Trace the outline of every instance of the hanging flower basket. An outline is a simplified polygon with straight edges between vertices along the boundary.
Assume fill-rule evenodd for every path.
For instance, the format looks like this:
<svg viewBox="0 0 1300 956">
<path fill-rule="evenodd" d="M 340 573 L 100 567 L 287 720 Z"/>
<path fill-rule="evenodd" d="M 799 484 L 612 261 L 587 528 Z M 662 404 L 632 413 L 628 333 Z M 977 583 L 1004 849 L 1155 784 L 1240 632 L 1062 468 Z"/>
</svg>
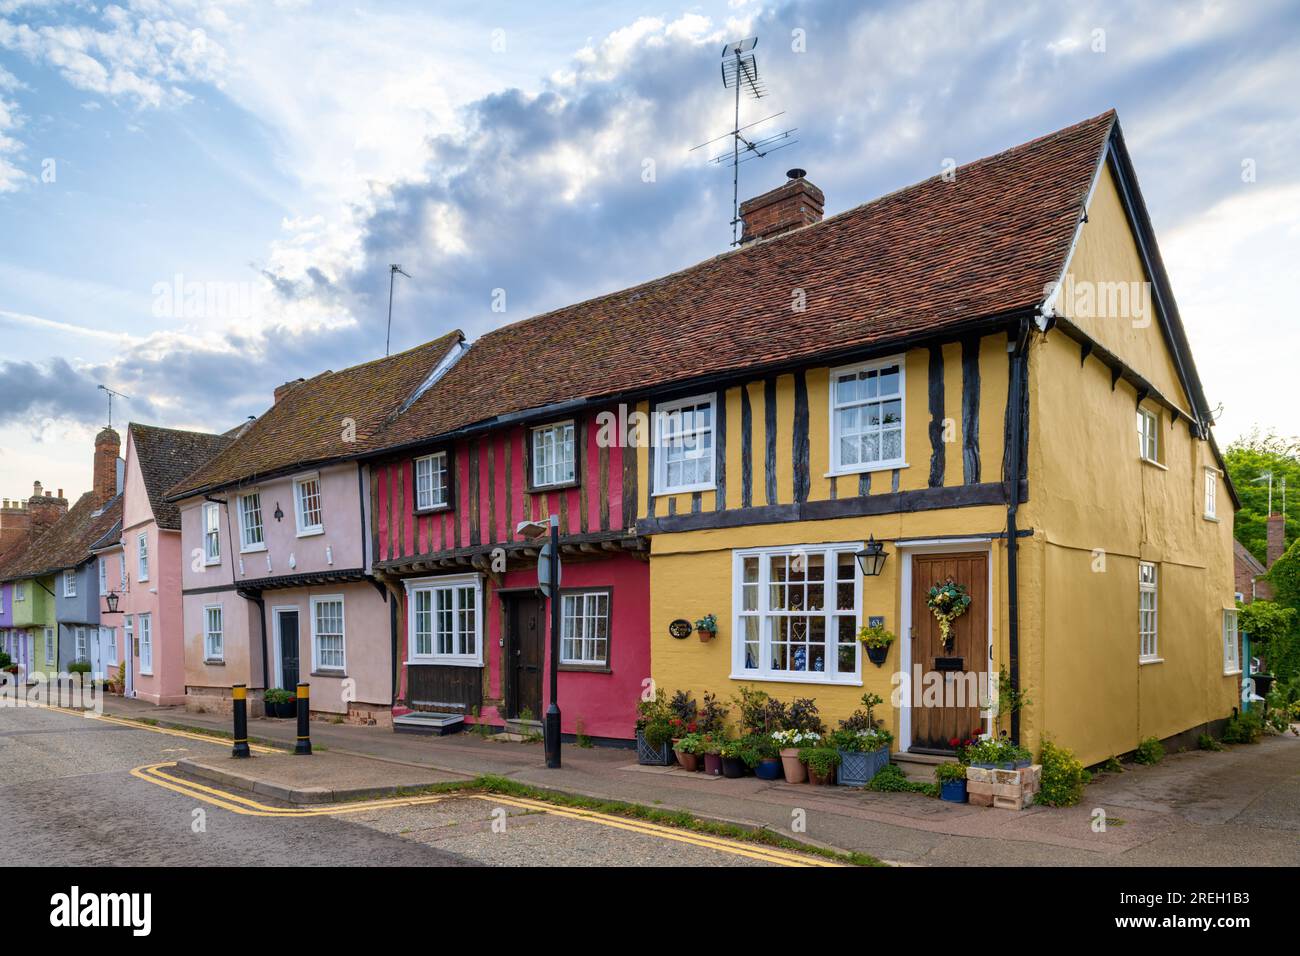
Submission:
<svg viewBox="0 0 1300 956">
<path fill-rule="evenodd" d="M 716 616 L 712 614 L 708 614 L 695 622 L 695 629 L 701 642 L 709 642 L 716 636 L 717 630 Z"/>
<path fill-rule="evenodd" d="M 928 592 L 927 605 L 939 624 L 942 642 L 945 649 L 949 649 L 953 640 L 952 623 L 966 612 L 972 600 L 965 585 L 957 584 L 950 578 L 943 583 L 934 585 Z"/>
</svg>

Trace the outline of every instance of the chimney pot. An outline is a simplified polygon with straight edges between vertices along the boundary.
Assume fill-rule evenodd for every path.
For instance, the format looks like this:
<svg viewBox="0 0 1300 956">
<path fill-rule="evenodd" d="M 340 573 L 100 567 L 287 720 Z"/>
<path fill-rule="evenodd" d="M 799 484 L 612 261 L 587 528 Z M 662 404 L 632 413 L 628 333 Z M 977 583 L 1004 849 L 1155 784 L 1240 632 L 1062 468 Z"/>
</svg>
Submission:
<svg viewBox="0 0 1300 956">
<path fill-rule="evenodd" d="M 824 212 L 824 195 L 820 189 L 806 179 L 806 171 L 796 167 L 787 171 L 788 181 L 777 188 L 741 203 L 739 213 L 743 223 L 741 244 L 775 236 L 822 220 Z"/>
<path fill-rule="evenodd" d="M 279 402 L 285 394 L 304 381 L 300 376 L 299 378 L 287 381 L 275 388 L 273 394 L 275 403 Z"/>
</svg>

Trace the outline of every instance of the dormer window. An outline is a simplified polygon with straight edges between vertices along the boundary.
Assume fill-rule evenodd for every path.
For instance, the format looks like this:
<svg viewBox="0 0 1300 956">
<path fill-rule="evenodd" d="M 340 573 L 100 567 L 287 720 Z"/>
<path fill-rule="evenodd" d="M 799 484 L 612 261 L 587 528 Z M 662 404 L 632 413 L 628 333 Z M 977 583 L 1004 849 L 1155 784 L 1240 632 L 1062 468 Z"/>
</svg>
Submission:
<svg viewBox="0 0 1300 956">
<path fill-rule="evenodd" d="M 415 505 L 417 511 L 434 510 L 447 507 L 449 502 L 448 489 L 448 453 L 444 451 L 414 459 L 415 487 Z"/>
<path fill-rule="evenodd" d="M 575 423 L 571 420 L 534 428 L 531 432 L 531 484 L 534 489 L 568 486 L 576 482 Z"/>
</svg>

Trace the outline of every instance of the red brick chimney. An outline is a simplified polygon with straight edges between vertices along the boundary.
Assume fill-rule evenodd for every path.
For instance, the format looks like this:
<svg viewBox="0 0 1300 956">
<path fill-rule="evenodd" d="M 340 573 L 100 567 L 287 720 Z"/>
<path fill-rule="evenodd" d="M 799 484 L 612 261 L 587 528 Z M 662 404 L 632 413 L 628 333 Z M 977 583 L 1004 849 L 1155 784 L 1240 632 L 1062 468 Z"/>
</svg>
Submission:
<svg viewBox="0 0 1300 956">
<path fill-rule="evenodd" d="M 117 464 L 121 445 L 119 433 L 110 428 L 105 428 L 96 436 L 95 441 L 92 494 L 95 506 L 100 507 L 117 495 Z"/>
<path fill-rule="evenodd" d="M 1285 516 L 1280 513 L 1273 513 L 1267 518 L 1266 567 L 1270 567 L 1285 552 Z"/>
<path fill-rule="evenodd" d="M 61 491 L 57 497 L 43 490 L 41 482 L 34 480 L 32 497 L 28 499 L 26 507 L 29 517 L 29 533 L 33 540 L 57 521 L 67 512 L 68 504 Z"/>
<path fill-rule="evenodd" d="M 787 172 L 789 180 L 780 187 L 741 203 L 739 211 L 744 226 L 740 242 L 745 243 L 778 235 L 800 227 L 822 221 L 824 211 L 824 195 L 820 189 L 806 180 L 804 170 L 796 168 Z"/>
<path fill-rule="evenodd" d="M 288 381 L 275 388 L 273 392 L 274 402 L 278 403 L 282 398 L 286 394 L 295 387 L 304 381 L 302 377 Z"/>
</svg>

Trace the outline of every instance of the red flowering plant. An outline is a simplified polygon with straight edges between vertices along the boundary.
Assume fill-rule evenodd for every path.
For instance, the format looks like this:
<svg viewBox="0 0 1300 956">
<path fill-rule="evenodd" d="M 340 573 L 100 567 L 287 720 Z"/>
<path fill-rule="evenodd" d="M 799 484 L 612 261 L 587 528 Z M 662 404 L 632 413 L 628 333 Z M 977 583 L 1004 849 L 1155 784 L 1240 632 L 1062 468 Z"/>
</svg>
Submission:
<svg viewBox="0 0 1300 956">
<path fill-rule="evenodd" d="M 955 748 L 957 760 L 964 765 L 970 762 L 967 755 L 967 750 L 979 742 L 984 731 L 978 726 L 967 735 L 960 737 L 955 736 L 948 739 L 949 745 Z"/>
</svg>

